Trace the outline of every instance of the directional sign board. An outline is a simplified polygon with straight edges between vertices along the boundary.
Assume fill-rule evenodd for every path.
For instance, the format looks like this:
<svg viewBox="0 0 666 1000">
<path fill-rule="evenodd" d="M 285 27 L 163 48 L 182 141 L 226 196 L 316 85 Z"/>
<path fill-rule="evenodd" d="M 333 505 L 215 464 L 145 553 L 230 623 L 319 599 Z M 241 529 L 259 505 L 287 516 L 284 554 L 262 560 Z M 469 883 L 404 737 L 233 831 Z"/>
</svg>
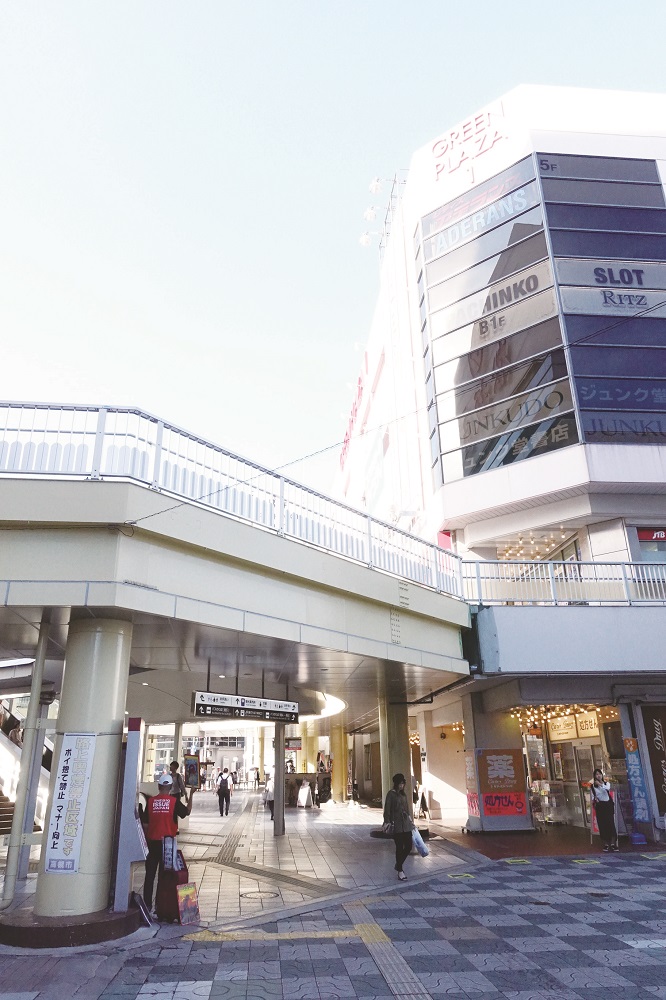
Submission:
<svg viewBox="0 0 666 1000">
<path fill-rule="evenodd" d="M 193 713 L 196 717 L 213 718 L 219 719 L 224 718 L 242 720 L 294 723 L 298 723 L 298 703 L 287 701 L 280 701 L 236 695 L 216 694 L 208 692 L 195 692 L 193 696 Z"/>
</svg>

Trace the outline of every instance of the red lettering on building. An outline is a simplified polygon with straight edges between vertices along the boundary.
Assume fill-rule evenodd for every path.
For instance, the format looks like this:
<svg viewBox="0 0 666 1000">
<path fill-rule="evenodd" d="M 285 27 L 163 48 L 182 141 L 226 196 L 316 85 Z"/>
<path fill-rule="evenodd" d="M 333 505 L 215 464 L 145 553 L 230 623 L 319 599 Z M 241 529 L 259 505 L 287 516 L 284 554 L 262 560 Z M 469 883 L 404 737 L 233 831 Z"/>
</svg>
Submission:
<svg viewBox="0 0 666 1000">
<path fill-rule="evenodd" d="M 435 175 L 437 180 L 442 174 L 450 174 L 457 170 L 467 161 L 471 161 L 494 147 L 496 143 L 505 138 L 504 133 L 499 129 L 490 112 L 482 112 L 462 124 L 437 140 L 433 145 L 432 150 L 435 161 Z"/>
</svg>

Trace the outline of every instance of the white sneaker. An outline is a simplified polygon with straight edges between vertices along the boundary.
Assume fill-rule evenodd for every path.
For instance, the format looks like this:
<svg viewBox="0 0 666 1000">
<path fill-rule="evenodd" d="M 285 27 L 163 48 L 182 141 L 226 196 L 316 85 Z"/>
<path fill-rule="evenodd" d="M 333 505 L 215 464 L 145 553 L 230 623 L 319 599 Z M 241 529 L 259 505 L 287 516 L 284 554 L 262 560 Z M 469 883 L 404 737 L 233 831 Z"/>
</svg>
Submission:
<svg viewBox="0 0 666 1000">
<path fill-rule="evenodd" d="M 403 870 L 398 872 L 398 877 L 401 881 L 407 879 L 407 877 Z"/>
</svg>

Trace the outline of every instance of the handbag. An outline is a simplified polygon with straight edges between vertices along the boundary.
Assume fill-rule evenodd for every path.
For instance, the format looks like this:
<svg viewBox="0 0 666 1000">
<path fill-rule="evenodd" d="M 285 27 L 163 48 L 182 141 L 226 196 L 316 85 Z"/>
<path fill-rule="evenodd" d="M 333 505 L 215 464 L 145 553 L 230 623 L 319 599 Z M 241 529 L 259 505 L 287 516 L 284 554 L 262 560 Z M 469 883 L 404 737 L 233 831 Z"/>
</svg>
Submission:
<svg viewBox="0 0 666 1000">
<path fill-rule="evenodd" d="M 426 857 L 429 853 L 429 849 L 426 845 L 418 829 L 415 826 L 412 831 L 412 842 L 421 857 Z"/>
<path fill-rule="evenodd" d="M 164 870 L 168 870 L 177 871 L 181 870 L 181 864 L 177 844 L 177 837 L 165 836 L 162 843 L 163 848 L 162 855 L 162 866 Z"/>
<path fill-rule="evenodd" d="M 391 822 L 385 822 L 382 827 L 382 831 L 385 835 L 389 836 L 393 836 L 394 832 L 394 824 Z"/>
</svg>

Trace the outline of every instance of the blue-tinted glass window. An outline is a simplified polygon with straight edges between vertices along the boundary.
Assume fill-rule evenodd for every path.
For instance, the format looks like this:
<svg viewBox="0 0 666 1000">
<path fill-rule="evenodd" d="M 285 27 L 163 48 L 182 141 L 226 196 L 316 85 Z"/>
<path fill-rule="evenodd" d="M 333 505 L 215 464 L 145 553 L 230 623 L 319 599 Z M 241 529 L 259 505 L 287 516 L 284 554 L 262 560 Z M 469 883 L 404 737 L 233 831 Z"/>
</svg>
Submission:
<svg viewBox="0 0 666 1000">
<path fill-rule="evenodd" d="M 473 240 L 441 256 L 427 266 L 427 279 L 429 285 L 442 281 L 500 252 L 506 248 L 542 230 L 543 226 L 543 218 L 541 206 L 537 207 Z"/>
<path fill-rule="evenodd" d="M 507 465 L 578 443 L 578 436 L 575 418 L 572 413 L 557 416 L 545 421 L 501 435 L 443 456 L 442 461 L 445 481 L 450 481 Z"/>
<path fill-rule="evenodd" d="M 562 228 L 635 232 L 666 233 L 666 212 L 662 209 L 647 209 L 549 203 L 546 207 L 547 219 L 551 228 Z"/>
<path fill-rule="evenodd" d="M 574 344 L 583 341 L 593 344 L 666 347 L 666 319 L 645 317 L 617 317 L 603 316 L 569 315 L 564 318 L 568 342 Z"/>
<path fill-rule="evenodd" d="M 629 260 L 633 259 L 646 261 L 657 260 L 666 260 L 666 235 L 655 235 L 601 232 L 580 232 L 551 229 L 550 233 L 553 252 L 555 256 L 610 258 Z"/>
<path fill-rule="evenodd" d="M 575 155 L 540 153 L 537 156 L 541 177 L 580 178 L 625 181 L 632 181 L 660 183 L 656 162 L 651 160 Z"/>
<path fill-rule="evenodd" d="M 579 404 L 582 409 L 641 410 L 666 412 L 666 380 L 645 379 L 576 378 Z"/>
<path fill-rule="evenodd" d="M 660 185 L 622 183 L 609 181 L 561 180 L 544 178 L 542 182 L 545 201 L 552 202 L 626 206 L 631 207 L 665 207 L 663 190 Z"/>
<path fill-rule="evenodd" d="M 548 255 L 545 235 L 541 232 L 520 243 L 510 246 L 497 255 L 430 289 L 429 300 L 431 310 L 442 308 L 519 271 L 533 263 L 543 259 Z"/>
<path fill-rule="evenodd" d="M 583 346 L 572 346 L 570 351 L 572 370 L 576 375 L 604 376 L 649 377 L 666 375 L 666 349 Z"/>
<path fill-rule="evenodd" d="M 469 382 L 479 377 L 506 367 L 538 354 L 558 345 L 562 342 L 559 320 L 554 318 L 508 337 L 504 337 L 454 360 L 441 365 L 435 370 L 438 384 L 444 389 Z"/>
<path fill-rule="evenodd" d="M 422 230 L 424 239 L 448 225 L 467 216 L 502 197 L 509 192 L 522 186 L 535 176 L 533 160 L 530 156 L 478 186 L 471 191 L 445 204 L 422 219 Z"/>
<path fill-rule="evenodd" d="M 506 368 L 494 375 L 475 381 L 461 390 L 446 394 L 443 407 L 450 406 L 457 416 L 490 405 L 538 386 L 566 377 L 567 373 L 564 351 L 559 349 L 537 357 L 512 368 Z"/>
</svg>

